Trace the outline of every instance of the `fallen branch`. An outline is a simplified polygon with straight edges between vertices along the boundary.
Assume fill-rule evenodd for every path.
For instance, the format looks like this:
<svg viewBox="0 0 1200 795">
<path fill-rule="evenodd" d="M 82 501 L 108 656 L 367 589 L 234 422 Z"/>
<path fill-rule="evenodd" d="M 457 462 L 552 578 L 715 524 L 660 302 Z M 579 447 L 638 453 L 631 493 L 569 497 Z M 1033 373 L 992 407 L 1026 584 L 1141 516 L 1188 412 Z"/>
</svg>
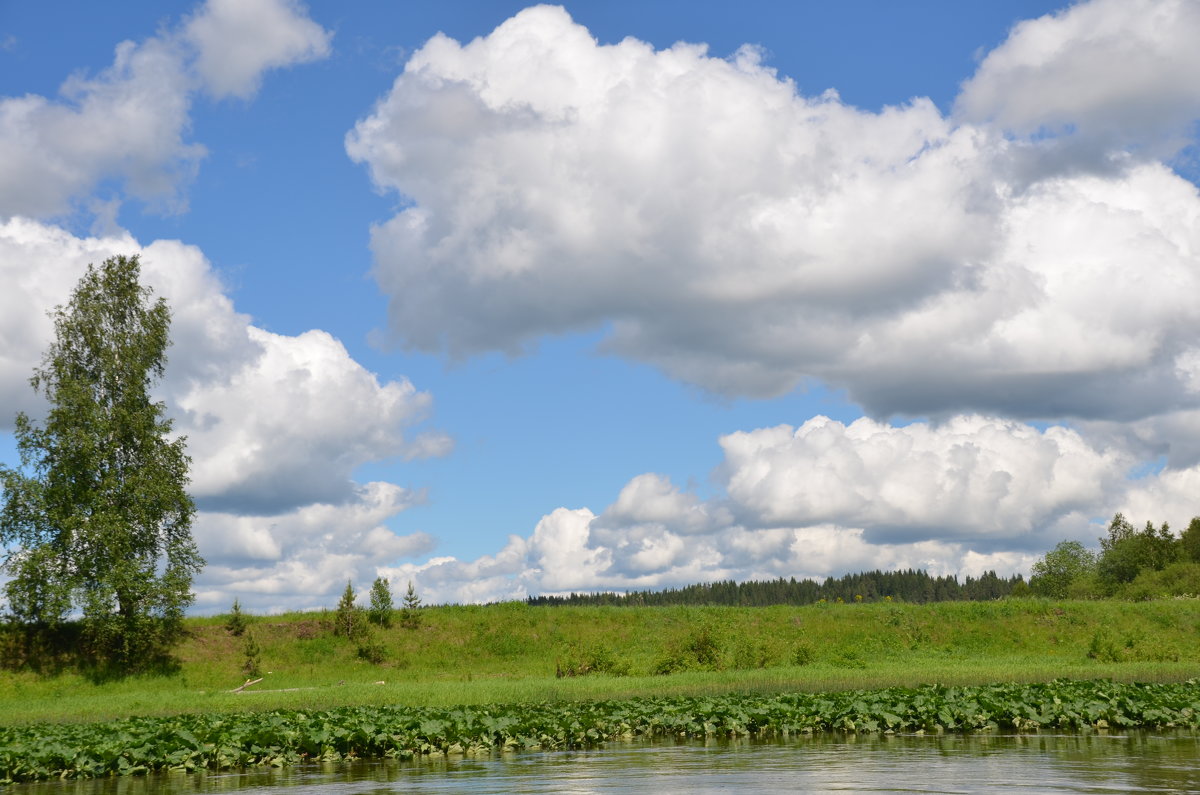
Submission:
<svg viewBox="0 0 1200 795">
<path fill-rule="evenodd" d="M 226 692 L 233 693 L 238 693 L 244 690 L 245 688 L 263 681 L 263 677 L 259 677 L 261 678 L 251 680 L 249 679 L 241 686 Z"/>
<path fill-rule="evenodd" d="M 244 688 L 263 680 L 259 679 L 252 682 L 249 681 L 241 687 L 228 691 L 230 693 L 250 692 L 255 693 L 274 693 L 291 692 L 324 689 L 345 685 L 344 679 L 333 685 L 314 686 L 259 690 L 255 691 L 244 691 Z M 381 680 L 369 684 L 374 685 L 384 685 L 387 683 Z M 366 683 L 350 683 L 353 684 L 368 684 Z"/>
</svg>

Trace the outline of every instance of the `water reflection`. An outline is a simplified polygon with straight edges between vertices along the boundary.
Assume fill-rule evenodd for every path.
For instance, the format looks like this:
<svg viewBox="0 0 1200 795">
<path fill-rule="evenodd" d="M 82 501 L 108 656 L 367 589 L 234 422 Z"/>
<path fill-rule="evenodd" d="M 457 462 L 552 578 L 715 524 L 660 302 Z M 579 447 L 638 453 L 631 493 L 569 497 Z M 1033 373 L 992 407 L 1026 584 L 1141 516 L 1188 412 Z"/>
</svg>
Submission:
<svg viewBox="0 0 1200 795">
<path fill-rule="evenodd" d="M 1047 793 L 1200 792 L 1200 735 L 1131 733 L 1074 735 L 816 736 L 781 742 L 731 741 L 670 744 L 618 744 L 587 751 L 501 754 L 479 758 L 446 758 L 202 775 L 178 775 L 12 786 L 4 795 L 126 795 L 254 792 L 263 795 L 386 795 L 397 793 L 568 793 L 717 792 L 763 793 L 784 791 L 835 792 L 987 793 L 999 790 Z"/>
</svg>

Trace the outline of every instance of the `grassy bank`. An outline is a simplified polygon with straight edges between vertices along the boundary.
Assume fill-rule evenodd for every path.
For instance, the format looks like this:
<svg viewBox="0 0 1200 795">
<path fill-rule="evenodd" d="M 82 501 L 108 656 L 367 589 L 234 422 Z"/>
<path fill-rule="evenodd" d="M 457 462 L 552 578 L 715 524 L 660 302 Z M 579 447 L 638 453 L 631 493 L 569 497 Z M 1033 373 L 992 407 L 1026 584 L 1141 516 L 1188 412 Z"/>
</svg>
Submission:
<svg viewBox="0 0 1200 795">
<path fill-rule="evenodd" d="M 92 721 L 139 715 L 244 712 L 283 708 L 316 709 L 378 704 L 421 706 L 629 698 L 638 696 L 845 690 L 939 683 L 959 685 L 1102 677 L 1125 681 L 1180 681 L 1200 675 L 1200 599 L 1147 602 L 1052 602 L 1033 600 L 916 605 L 875 603 L 753 608 L 540 608 L 520 604 L 424 608 L 417 628 L 374 629 L 371 639 L 352 641 L 332 634 L 332 613 L 251 618 L 249 631 L 258 646 L 263 681 L 236 695 L 226 692 L 242 683 L 246 640 L 228 633 L 222 617 L 189 620 L 189 639 L 178 649 L 180 668 L 171 674 L 96 683 L 77 673 L 0 672 L 0 725 L 44 721 Z"/>
</svg>

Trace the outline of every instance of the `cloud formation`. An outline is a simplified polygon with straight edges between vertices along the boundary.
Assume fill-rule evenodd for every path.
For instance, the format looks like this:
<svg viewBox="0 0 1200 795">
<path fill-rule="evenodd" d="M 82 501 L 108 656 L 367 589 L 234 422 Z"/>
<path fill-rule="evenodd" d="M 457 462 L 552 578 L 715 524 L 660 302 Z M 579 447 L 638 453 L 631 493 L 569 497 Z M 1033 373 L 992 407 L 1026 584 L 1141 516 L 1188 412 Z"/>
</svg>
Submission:
<svg viewBox="0 0 1200 795">
<path fill-rule="evenodd" d="M 196 47 L 197 55 L 195 69 L 202 79 L 207 91 L 216 97 L 232 96 L 247 98 L 257 91 L 263 74 L 269 69 L 283 67 L 327 57 L 331 51 L 332 34 L 308 18 L 306 9 L 296 0 L 208 0 L 203 8 L 187 22 L 182 36 Z"/>
<path fill-rule="evenodd" d="M 994 116 L 1004 109 L 983 94 L 1023 39 L 1062 23 L 1056 16 L 1021 25 L 966 89 L 963 120 L 944 116 L 925 98 L 872 113 L 847 106 L 833 93 L 808 98 L 766 66 L 751 47 L 723 60 L 685 43 L 659 52 L 634 38 L 602 47 L 560 8 L 541 6 L 523 11 L 488 35 L 465 44 L 437 35 L 413 55 L 390 91 L 347 137 L 347 152 L 367 166 L 377 186 L 404 194 L 411 202 L 372 232 L 376 279 L 390 298 L 391 329 L 408 348 L 459 355 L 521 349 L 543 335 L 609 327 L 604 349 L 656 365 L 673 377 L 725 395 L 774 396 L 811 377 L 841 388 L 874 415 L 946 416 L 978 412 L 1023 418 L 1133 419 L 1200 405 L 1200 392 L 1179 365 L 1200 350 L 1200 308 L 1185 298 L 1200 287 L 1194 252 L 1200 248 L 1200 199 L 1194 186 L 1157 161 L 1110 159 L 1064 173 L 1065 154 L 1047 158 L 1041 146 L 1013 139 Z M 1092 126 L 1125 90 L 1095 80 L 1094 103 L 1078 110 L 1079 124 Z M 1153 31 L 1123 43 L 1154 64 Z M 1125 16 L 1114 3 L 1097 3 L 1069 13 Z M 1145 123 L 1175 135 L 1181 118 L 1160 116 Z M 1179 11 L 1174 25 L 1191 31 L 1193 11 Z"/>
<path fill-rule="evenodd" d="M 194 536 L 208 563 L 196 580 L 197 609 L 206 612 L 226 612 L 234 594 L 255 611 L 278 612 L 311 608 L 321 603 L 331 604 L 347 582 L 370 583 L 379 568 L 406 557 L 417 557 L 431 550 L 435 541 L 423 532 L 399 536 L 383 524 L 412 504 L 415 495 L 391 483 L 373 482 L 356 487 L 354 496 L 337 504 L 314 503 L 279 514 L 258 515 L 200 512 L 195 523 Z"/>
<path fill-rule="evenodd" d="M 191 180 L 207 150 L 203 146 L 185 140 L 190 126 L 190 111 L 196 90 L 202 86 L 215 97 L 231 95 L 247 98 L 256 91 L 264 71 L 328 55 L 330 34 L 311 21 L 298 3 L 281 0 L 209 0 L 181 29 L 167 30 L 142 42 L 124 41 L 116 46 L 113 64 L 92 77 L 76 74 L 64 82 L 56 99 L 35 95 L 0 97 L 0 217 L 20 215 L 42 218 L 65 214 L 107 180 L 119 181 L 123 195 L 136 197 L 163 211 L 178 211 L 187 205 L 180 190 Z"/>
<path fill-rule="evenodd" d="M 1073 147 L 1084 145 L 1098 154 L 1131 148 L 1149 156 L 1168 156 L 1194 134 L 1193 126 L 1200 118 L 1200 86 L 1193 77 L 1200 72 L 1200 51 L 1194 44 L 1200 33 L 1200 7 L 1188 0 L 1091 0 L 1015 26 L 1004 43 L 986 55 L 973 77 L 966 81 L 956 103 L 955 112 L 968 121 L 994 124 L 1020 136 L 1067 135 Z"/>
</svg>

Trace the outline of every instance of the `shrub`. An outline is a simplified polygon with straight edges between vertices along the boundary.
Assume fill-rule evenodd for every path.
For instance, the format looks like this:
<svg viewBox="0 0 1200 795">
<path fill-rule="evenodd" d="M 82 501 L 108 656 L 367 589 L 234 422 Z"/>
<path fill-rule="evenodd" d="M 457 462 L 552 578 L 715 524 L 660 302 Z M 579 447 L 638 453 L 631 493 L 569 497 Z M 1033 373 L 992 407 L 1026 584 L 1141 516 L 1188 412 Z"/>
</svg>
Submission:
<svg viewBox="0 0 1200 795">
<path fill-rule="evenodd" d="M 867 665 L 866 661 L 859 650 L 854 648 L 843 648 L 837 652 L 831 661 L 834 666 L 842 668 L 859 669 L 865 669 Z"/>
<path fill-rule="evenodd" d="M 816 658 L 816 653 L 812 644 L 805 640 L 801 640 L 794 646 L 792 654 L 792 664 L 799 666 L 809 665 L 814 662 Z"/>
<path fill-rule="evenodd" d="M 388 650 L 381 640 L 371 631 L 364 629 L 357 646 L 357 656 L 361 659 L 372 664 L 377 665 L 384 663 L 389 655 Z"/>
<path fill-rule="evenodd" d="M 560 678 L 582 676 L 593 674 L 608 674 L 614 676 L 628 676 L 631 671 L 629 663 L 618 659 L 608 646 L 599 644 L 587 647 L 572 643 L 567 648 L 563 656 L 556 666 L 556 676 Z"/>
<path fill-rule="evenodd" d="M 653 668 L 655 674 L 664 675 L 686 670 L 720 670 L 724 667 L 721 655 L 721 647 L 719 635 L 712 626 L 705 624 L 696 629 L 680 642 L 668 646 L 656 662 Z"/>
<path fill-rule="evenodd" d="M 732 650 L 732 667 L 736 670 L 763 669 L 769 666 L 771 661 L 771 653 L 766 643 L 762 642 L 755 643 L 748 638 L 743 637 L 735 641 Z"/>
</svg>

